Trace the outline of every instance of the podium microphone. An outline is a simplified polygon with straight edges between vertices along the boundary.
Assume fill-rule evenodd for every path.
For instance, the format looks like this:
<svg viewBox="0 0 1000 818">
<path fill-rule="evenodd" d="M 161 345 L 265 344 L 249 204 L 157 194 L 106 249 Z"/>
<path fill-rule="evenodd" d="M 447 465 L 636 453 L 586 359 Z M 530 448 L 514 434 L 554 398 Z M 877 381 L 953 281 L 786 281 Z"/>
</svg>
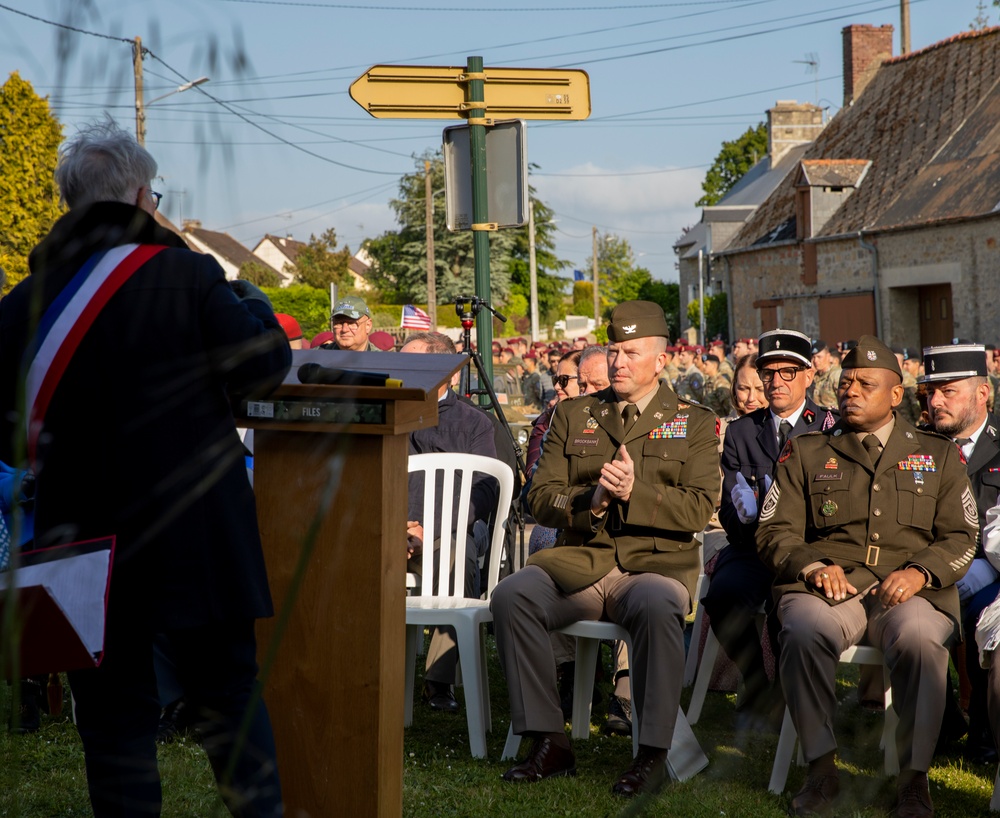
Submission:
<svg viewBox="0 0 1000 818">
<path fill-rule="evenodd" d="M 299 381 L 304 384 L 336 385 L 345 386 L 369 386 L 402 388 L 402 381 L 391 377 L 385 373 L 378 373 L 364 372 L 326 367 L 311 361 L 300 366 L 297 373 Z"/>
</svg>

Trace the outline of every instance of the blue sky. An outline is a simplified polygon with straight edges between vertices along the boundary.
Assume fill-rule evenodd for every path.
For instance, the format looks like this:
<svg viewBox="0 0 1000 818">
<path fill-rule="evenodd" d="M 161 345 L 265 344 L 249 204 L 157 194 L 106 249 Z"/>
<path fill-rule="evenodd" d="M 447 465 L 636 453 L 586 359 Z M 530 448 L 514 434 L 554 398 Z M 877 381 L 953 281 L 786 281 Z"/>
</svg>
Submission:
<svg viewBox="0 0 1000 818">
<path fill-rule="evenodd" d="M 760 121 L 778 98 L 820 103 L 834 116 L 842 101 L 841 29 L 850 23 L 893 24 L 899 53 L 899 0 L 642 0 L 615 2 L 604 0 L 360 0 L 13 0 L 0 0 L 0 76 L 16 70 L 50 100 L 67 129 L 108 112 L 130 128 L 134 122 L 131 50 L 122 40 L 140 36 L 152 53 L 144 62 L 146 100 L 152 100 L 187 80 L 208 74 L 209 84 L 157 101 L 147 108 L 147 145 L 159 162 L 164 213 L 174 221 L 197 217 L 207 229 L 225 230 L 251 248 L 266 232 L 306 240 L 332 226 L 351 248 L 395 225 L 387 202 L 396 192 L 399 176 L 414 169 L 413 155 L 439 147 L 444 120 L 375 120 L 347 96 L 349 84 L 373 63 L 464 65 L 468 55 L 481 55 L 488 66 L 580 67 L 590 75 L 592 115 L 588 122 L 530 122 L 527 158 L 538 167 L 532 179 L 540 197 L 556 211 L 557 253 L 582 268 L 591 250 L 591 226 L 628 238 L 640 263 L 663 280 L 676 280 L 672 245 L 684 226 L 697 222 L 701 180 L 722 144 Z M 914 50 L 966 30 L 977 14 L 977 0 L 911 0 L 911 39 Z M 985 8 L 991 24 L 997 23 L 998 9 Z M 88 33 L 55 27 L 53 21 Z"/>
</svg>

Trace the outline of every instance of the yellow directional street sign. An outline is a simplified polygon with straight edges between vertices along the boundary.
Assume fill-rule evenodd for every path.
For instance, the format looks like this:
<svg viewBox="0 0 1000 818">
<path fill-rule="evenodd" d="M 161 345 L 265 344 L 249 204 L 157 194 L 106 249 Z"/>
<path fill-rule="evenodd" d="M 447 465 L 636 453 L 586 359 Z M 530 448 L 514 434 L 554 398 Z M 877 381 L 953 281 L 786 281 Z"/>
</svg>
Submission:
<svg viewBox="0 0 1000 818">
<path fill-rule="evenodd" d="M 482 74 L 473 74 L 463 67 L 375 65 L 350 85 L 350 96 L 375 118 L 465 119 L 471 109 L 485 109 L 485 117 L 492 119 L 512 118 L 558 120 L 580 120 L 588 118 L 591 111 L 588 74 L 583 70 L 565 69 L 484 68 Z M 484 92 L 482 101 L 468 102 L 467 89 L 470 80 L 483 80 Z"/>
</svg>

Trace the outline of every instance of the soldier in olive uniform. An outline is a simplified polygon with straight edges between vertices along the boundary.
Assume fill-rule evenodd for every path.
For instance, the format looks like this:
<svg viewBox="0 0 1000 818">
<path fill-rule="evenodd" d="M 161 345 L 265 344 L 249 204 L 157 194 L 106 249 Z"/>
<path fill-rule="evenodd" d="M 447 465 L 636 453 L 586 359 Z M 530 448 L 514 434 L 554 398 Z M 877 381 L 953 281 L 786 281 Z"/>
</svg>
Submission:
<svg viewBox="0 0 1000 818">
<path fill-rule="evenodd" d="M 661 373 L 661 379 L 673 388 L 680 376 L 680 372 L 676 362 L 676 355 L 678 351 L 678 347 L 674 346 L 667 346 L 665 352 L 666 358 L 666 362 Z"/>
<path fill-rule="evenodd" d="M 680 374 L 675 383 L 675 388 L 678 398 L 684 401 L 692 401 L 698 403 L 703 402 L 704 376 L 694 362 L 695 358 L 699 353 L 697 347 L 683 346 L 678 353 L 678 361 Z"/>
<path fill-rule="evenodd" d="M 841 370 L 833 358 L 826 343 L 821 340 L 815 340 L 812 345 L 812 362 L 815 373 L 813 384 L 809 396 L 816 404 L 825 409 L 837 409 L 838 398 L 837 393 Z"/>
<path fill-rule="evenodd" d="M 760 557 L 775 573 L 774 591 L 781 628 L 779 673 L 785 697 L 809 767 L 806 783 L 792 801 L 793 815 L 811 815 L 826 811 L 839 793 L 833 726 L 837 704 L 835 681 L 839 653 L 865 639 L 883 652 L 890 671 L 893 706 L 899 716 L 896 738 L 901 770 L 897 785 L 899 818 L 925 818 L 933 814 L 927 778 L 944 711 L 949 644 L 959 631 L 959 597 L 954 585 L 965 573 L 976 552 L 977 517 L 976 505 L 959 451 L 950 440 L 914 428 L 892 412 L 902 398 L 901 373 L 893 353 L 875 337 L 864 336 L 844 360 L 839 391 L 841 420 L 830 430 L 789 439 L 779 460 L 775 481 L 761 508 L 757 540 Z"/>
<path fill-rule="evenodd" d="M 919 357 L 916 351 L 903 348 L 892 348 L 900 366 L 902 375 L 903 396 L 896 413 L 915 427 L 920 424 L 921 408 L 917 393 L 919 388 L 916 376 L 913 371 L 913 362 L 914 357 L 919 369 Z"/>
<path fill-rule="evenodd" d="M 720 417 L 726 417 L 732 412 L 732 380 L 721 372 L 719 358 L 713 354 L 706 354 L 701 356 L 703 367 L 702 371 L 705 379 L 703 389 L 703 404 L 714 411 Z"/>
<path fill-rule="evenodd" d="M 506 772 L 504 780 L 527 783 L 575 772 L 575 760 L 564 730 L 549 632 L 581 619 L 609 619 L 625 627 L 632 637 L 631 673 L 633 728 L 638 730 L 640 752 L 612 790 L 627 797 L 656 790 L 666 778 L 666 756 L 673 739 L 683 678 L 685 620 L 701 565 L 695 533 L 706 527 L 720 484 L 714 415 L 705 408 L 683 403 L 667 385 L 659 383 L 668 331 L 662 308 L 650 302 L 630 301 L 615 307 L 608 331 L 610 388 L 557 404 L 529 495 L 530 506 L 538 523 L 561 530 L 554 547 L 533 554 L 525 567 L 499 583 L 491 600 L 499 656 L 507 679 L 514 733 L 535 739 L 529 756 Z"/>
</svg>

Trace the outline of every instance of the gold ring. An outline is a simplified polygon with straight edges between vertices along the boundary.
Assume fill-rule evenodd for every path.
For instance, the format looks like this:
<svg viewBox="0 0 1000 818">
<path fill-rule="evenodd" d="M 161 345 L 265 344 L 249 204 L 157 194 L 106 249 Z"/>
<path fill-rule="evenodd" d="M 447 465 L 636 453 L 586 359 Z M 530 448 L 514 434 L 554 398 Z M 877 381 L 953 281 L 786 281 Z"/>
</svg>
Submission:
<svg viewBox="0 0 1000 818">
<path fill-rule="evenodd" d="M 820 575 L 822 579 L 827 579 L 829 578 L 829 574 L 825 572 L 822 572 Z"/>
</svg>

